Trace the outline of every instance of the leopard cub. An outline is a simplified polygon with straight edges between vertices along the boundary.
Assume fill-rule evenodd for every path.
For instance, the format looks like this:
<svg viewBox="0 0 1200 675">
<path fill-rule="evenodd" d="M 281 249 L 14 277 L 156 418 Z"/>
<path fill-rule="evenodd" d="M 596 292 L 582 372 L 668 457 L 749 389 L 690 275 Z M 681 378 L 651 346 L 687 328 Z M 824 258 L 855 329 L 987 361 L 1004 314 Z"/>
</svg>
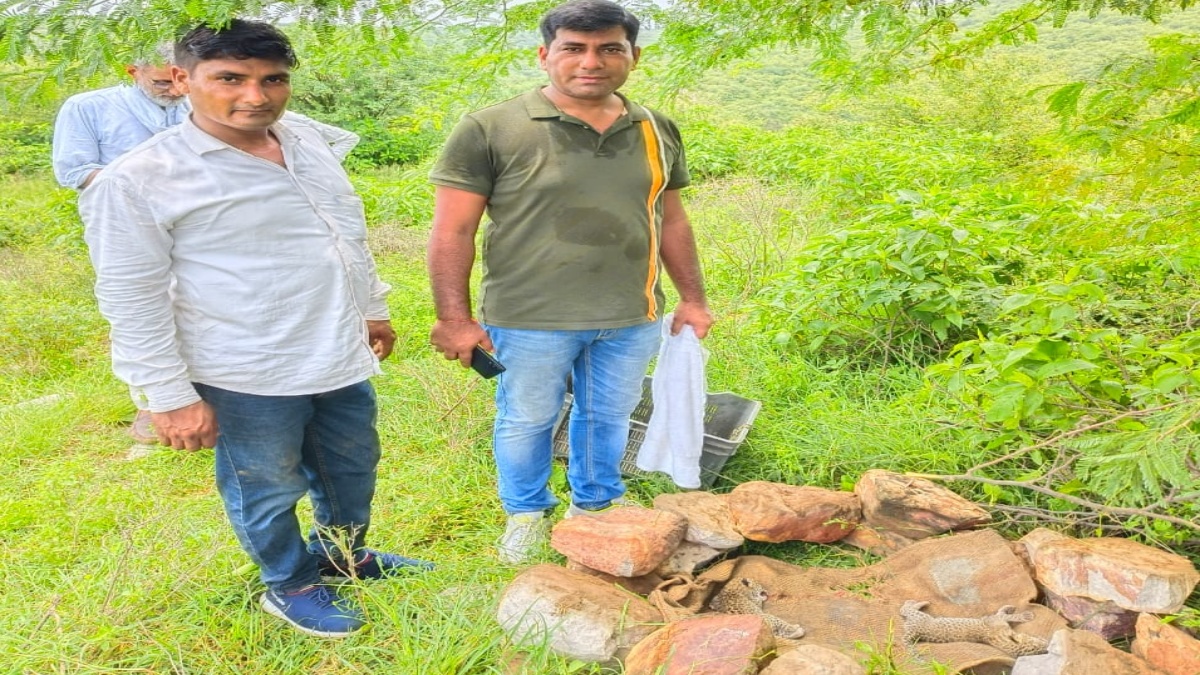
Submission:
<svg viewBox="0 0 1200 675">
<path fill-rule="evenodd" d="M 751 579 L 744 577 L 729 581 L 708 604 L 713 611 L 731 614 L 753 614 L 761 616 L 777 637 L 796 639 L 804 636 L 805 630 L 801 627 L 787 622 L 763 610 L 763 604 L 768 596 L 762 585 Z"/>
</svg>

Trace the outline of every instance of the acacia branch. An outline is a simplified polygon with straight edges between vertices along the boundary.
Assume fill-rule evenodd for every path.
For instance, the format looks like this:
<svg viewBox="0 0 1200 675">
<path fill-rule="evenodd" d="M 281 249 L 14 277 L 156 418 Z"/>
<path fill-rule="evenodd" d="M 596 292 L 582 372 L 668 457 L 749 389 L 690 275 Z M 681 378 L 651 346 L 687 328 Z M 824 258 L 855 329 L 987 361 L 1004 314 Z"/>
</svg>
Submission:
<svg viewBox="0 0 1200 675">
<path fill-rule="evenodd" d="M 948 475 L 913 473 L 906 473 L 907 476 L 939 481 L 970 481 L 994 486 L 1022 488 L 1056 499 L 1064 501 L 1096 512 L 1119 516 L 1135 516 L 1165 521 L 1193 531 L 1200 532 L 1200 524 L 1185 519 L 1136 508 L 1115 507 L 1066 494 L 1058 491 L 1028 482 L 985 478 L 968 474 Z"/>
</svg>

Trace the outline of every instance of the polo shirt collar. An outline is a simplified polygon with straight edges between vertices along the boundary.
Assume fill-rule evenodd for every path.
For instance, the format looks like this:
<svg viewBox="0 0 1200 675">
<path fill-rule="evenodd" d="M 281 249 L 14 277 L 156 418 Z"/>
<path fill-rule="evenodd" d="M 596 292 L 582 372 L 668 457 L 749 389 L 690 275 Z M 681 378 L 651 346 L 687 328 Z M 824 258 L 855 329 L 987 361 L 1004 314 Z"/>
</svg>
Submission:
<svg viewBox="0 0 1200 675">
<path fill-rule="evenodd" d="M 542 91 L 543 87 L 539 86 L 524 96 L 524 101 L 527 112 L 531 119 L 544 119 L 551 118 L 562 119 L 564 115 L 545 95 Z M 649 119 L 649 115 L 643 107 L 629 100 L 621 92 L 616 93 L 625 103 L 630 122 L 636 122 Z"/>
<path fill-rule="evenodd" d="M 199 156 L 209 152 L 228 149 L 232 146 L 200 129 L 193 121 L 190 115 L 180 125 L 181 129 L 180 134 L 191 150 Z M 288 146 L 298 141 L 298 136 L 284 125 L 277 121 L 270 128 L 283 145 Z"/>
</svg>

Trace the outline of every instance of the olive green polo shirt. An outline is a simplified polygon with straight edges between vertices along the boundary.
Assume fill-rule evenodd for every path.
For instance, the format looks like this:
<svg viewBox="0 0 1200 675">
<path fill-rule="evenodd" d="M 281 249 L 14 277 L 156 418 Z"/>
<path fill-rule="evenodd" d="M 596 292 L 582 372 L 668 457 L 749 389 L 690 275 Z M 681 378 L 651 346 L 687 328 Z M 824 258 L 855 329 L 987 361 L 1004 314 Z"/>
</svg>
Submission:
<svg viewBox="0 0 1200 675">
<path fill-rule="evenodd" d="M 660 249 L 663 191 L 684 188 L 690 182 L 679 132 L 672 120 L 626 100 L 627 112 L 601 135 L 579 119 L 559 111 L 539 89 L 465 116 L 452 132 L 430 175 L 432 183 L 486 195 L 488 220 L 483 231 L 483 275 L 479 317 L 485 323 L 503 327 L 554 330 L 574 330 L 624 327 L 659 319 L 663 305 Z"/>
</svg>

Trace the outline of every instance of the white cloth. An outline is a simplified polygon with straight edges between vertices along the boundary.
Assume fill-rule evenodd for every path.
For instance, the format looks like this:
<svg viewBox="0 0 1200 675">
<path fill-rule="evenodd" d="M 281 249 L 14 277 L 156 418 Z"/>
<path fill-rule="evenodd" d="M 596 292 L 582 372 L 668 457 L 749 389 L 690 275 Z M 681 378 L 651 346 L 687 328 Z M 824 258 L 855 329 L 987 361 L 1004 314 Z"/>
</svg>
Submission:
<svg viewBox="0 0 1200 675">
<path fill-rule="evenodd" d="M 92 171 L 103 168 L 124 153 L 158 133 L 182 122 L 190 111 L 185 102 L 171 107 L 163 107 L 154 102 L 139 87 L 124 85 L 86 92 L 70 97 L 63 105 L 56 116 L 52 146 L 52 165 L 56 179 L 65 187 L 78 188 Z"/>
<path fill-rule="evenodd" d="M 79 205 L 97 281 L 95 290 L 101 311 L 110 323 L 114 373 L 131 386 L 136 403 L 158 413 L 199 401 L 191 382 L 257 395 L 304 395 L 351 385 L 380 371 L 368 342 L 365 321 L 388 319 L 387 286 L 380 280 L 366 242 L 366 225 L 361 201 L 329 146 L 312 127 L 281 122 L 271 128 L 281 142 L 286 168 L 241 151 L 201 131 L 190 120 L 161 133 L 111 164 L 80 194 Z"/>
<path fill-rule="evenodd" d="M 669 314 L 662 321 L 663 338 L 653 376 L 652 389 L 653 410 L 637 458 L 637 465 L 641 470 L 666 472 L 679 487 L 692 489 L 701 487 L 700 463 L 704 442 L 704 413 L 707 395 L 705 369 L 707 355 L 691 326 L 685 325 L 677 335 L 670 334 L 673 315 Z"/>
</svg>

